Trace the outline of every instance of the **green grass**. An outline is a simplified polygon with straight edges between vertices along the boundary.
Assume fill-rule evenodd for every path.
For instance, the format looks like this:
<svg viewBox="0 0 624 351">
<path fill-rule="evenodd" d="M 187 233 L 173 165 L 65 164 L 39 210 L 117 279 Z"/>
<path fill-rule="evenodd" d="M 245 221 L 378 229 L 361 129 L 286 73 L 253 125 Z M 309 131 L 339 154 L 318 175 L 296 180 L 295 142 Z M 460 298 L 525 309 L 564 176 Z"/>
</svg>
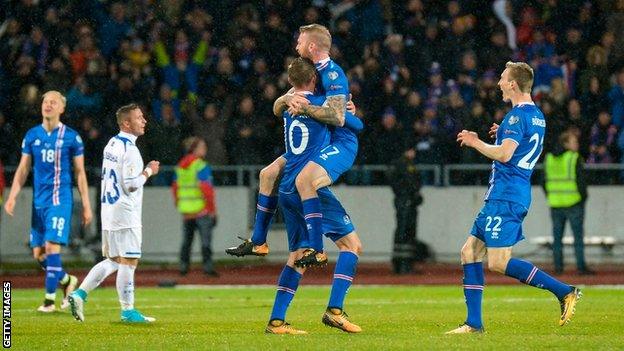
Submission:
<svg viewBox="0 0 624 351">
<path fill-rule="evenodd" d="M 92 292 L 86 307 L 86 323 L 76 322 L 67 311 L 47 315 L 38 314 L 35 309 L 41 302 L 43 292 L 39 290 L 13 290 L 13 348 L 21 350 L 169 350 L 173 349 L 188 350 L 384 350 L 399 349 L 422 350 L 534 350 L 538 349 L 613 350 L 624 348 L 622 303 L 624 299 L 624 290 L 586 287 L 573 322 L 563 328 L 558 326 L 559 304 L 548 292 L 523 286 L 486 288 L 483 309 L 487 333 L 483 335 L 462 335 L 448 336 L 443 333 L 457 326 L 466 317 L 461 287 L 352 287 L 347 300 L 347 312 L 364 330 L 360 335 L 351 335 L 323 326 L 320 321 L 329 292 L 329 287 L 302 286 L 292 304 L 287 319 L 295 326 L 308 331 L 310 335 L 298 336 L 265 335 L 263 331 L 273 302 L 274 288 L 268 287 L 188 289 L 138 288 L 136 296 L 136 306 L 147 315 L 157 317 L 154 325 L 127 325 L 119 323 L 119 309 L 115 289 L 102 289 Z"/>
</svg>

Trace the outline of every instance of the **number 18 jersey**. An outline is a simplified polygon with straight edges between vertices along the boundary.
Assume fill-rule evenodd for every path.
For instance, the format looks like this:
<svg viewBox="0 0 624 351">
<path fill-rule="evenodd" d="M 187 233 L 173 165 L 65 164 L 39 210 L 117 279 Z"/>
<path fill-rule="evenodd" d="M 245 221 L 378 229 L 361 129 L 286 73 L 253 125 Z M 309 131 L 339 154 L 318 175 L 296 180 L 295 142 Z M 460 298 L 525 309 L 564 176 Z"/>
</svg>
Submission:
<svg viewBox="0 0 624 351">
<path fill-rule="evenodd" d="M 546 125 L 544 116 L 540 109 L 532 103 L 526 103 L 515 106 L 506 115 L 500 125 L 496 134 L 496 145 L 500 145 L 506 139 L 510 139 L 517 143 L 518 145 L 511 159 L 505 163 L 493 161 L 488 190 L 485 196 L 485 200 L 501 200 L 519 203 L 528 209 L 531 201 L 531 188 L 530 177 L 542 151 Z"/>
<path fill-rule="evenodd" d="M 136 136 L 121 131 L 119 134 L 111 138 L 104 149 L 103 154 L 101 189 L 100 199 L 101 203 L 102 230 L 113 231 L 132 228 L 142 228 L 141 218 L 142 208 L 143 186 L 132 192 L 127 189 L 126 183 L 142 175 L 144 164 L 140 152 L 136 145 Z"/>
</svg>

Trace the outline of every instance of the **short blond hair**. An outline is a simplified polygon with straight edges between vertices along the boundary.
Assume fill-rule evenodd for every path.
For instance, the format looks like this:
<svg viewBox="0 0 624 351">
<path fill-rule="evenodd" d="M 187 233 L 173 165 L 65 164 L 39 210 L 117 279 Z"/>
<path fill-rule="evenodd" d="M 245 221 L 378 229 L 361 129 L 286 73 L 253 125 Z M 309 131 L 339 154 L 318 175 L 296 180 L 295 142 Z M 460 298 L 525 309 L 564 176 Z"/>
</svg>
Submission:
<svg viewBox="0 0 624 351">
<path fill-rule="evenodd" d="M 531 93 L 534 77 L 534 72 L 530 65 L 524 62 L 514 62 L 508 61 L 505 67 L 510 70 L 508 76 L 510 81 L 516 81 L 521 92 L 526 93 Z"/>
<path fill-rule="evenodd" d="M 119 108 L 116 112 L 116 117 L 117 123 L 120 127 L 124 121 L 127 120 L 130 115 L 130 112 L 136 109 L 140 109 L 139 105 L 135 103 L 130 103 L 132 104 L 125 105 Z"/>
<path fill-rule="evenodd" d="M 329 31 L 325 26 L 318 24 L 311 24 L 309 25 L 301 26 L 299 29 L 299 34 L 308 33 L 310 39 L 317 45 L 322 49 L 329 51 L 332 44 L 332 40 L 331 35 Z"/>
<path fill-rule="evenodd" d="M 45 92 L 42 96 L 43 99 L 45 99 L 48 95 L 53 94 L 57 94 L 59 97 L 64 107 L 65 105 L 66 107 L 66 97 L 63 95 L 58 91 L 54 90 L 52 90 Z"/>
</svg>

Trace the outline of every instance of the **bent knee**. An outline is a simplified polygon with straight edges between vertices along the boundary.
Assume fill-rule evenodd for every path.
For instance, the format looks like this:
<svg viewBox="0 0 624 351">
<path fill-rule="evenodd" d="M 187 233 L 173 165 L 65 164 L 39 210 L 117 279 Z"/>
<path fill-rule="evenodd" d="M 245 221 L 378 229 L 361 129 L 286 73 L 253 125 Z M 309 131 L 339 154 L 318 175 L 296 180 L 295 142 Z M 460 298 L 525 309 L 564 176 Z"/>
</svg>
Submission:
<svg viewBox="0 0 624 351">
<path fill-rule="evenodd" d="M 277 167 L 273 167 L 272 164 L 261 169 L 259 176 L 262 182 L 263 181 L 270 181 L 270 182 L 274 181 L 278 178 L 279 174 L 279 170 Z"/>
<path fill-rule="evenodd" d="M 505 262 L 501 260 L 488 260 L 488 268 L 490 271 L 504 274 L 506 270 L 506 262 Z"/>
</svg>

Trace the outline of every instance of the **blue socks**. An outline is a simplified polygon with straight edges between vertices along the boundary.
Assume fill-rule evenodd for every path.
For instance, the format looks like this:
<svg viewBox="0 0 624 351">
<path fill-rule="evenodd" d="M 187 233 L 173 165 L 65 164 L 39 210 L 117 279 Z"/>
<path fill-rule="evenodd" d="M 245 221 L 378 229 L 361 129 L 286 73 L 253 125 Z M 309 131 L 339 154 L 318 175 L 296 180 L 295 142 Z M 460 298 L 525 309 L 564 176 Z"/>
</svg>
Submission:
<svg viewBox="0 0 624 351">
<path fill-rule="evenodd" d="M 561 282 L 540 270 L 530 262 L 519 259 L 511 258 L 506 268 L 505 275 L 515 278 L 524 283 L 541 289 L 545 289 L 551 291 L 560 301 L 566 295 L 572 291 L 572 288 L 568 285 Z"/>
<path fill-rule="evenodd" d="M 255 218 L 254 227 L 251 240 L 255 245 L 263 245 L 266 241 L 269 226 L 276 211 L 278 200 L 278 196 L 267 196 L 262 194 L 258 194 L 256 217 Z"/>
<path fill-rule="evenodd" d="M 345 298 L 348 290 L 351 285 L 356 272 L 356 269 L 358 260 L 358 256 L 352 252 L 346 251 L 341 251 L 338 258 L 335 268 L 333 281 L 328 306 L 328 308 L 334 308 L 342 310 Z"/>
<path fill-rule="evenodd" d="M 481 305 L 484 286 L 484 275 L 482 262 L 477 262 L 463 265 L 464 276 L 463 281 L 463 288 L 467 310 L 467 318 L 465 323 L 474 328 L 480 329 L 483 327 Z"/>
<path fill-rule="evenodd" d="M 312 248 L 319 252 L 323 252 L 323 237 L 322 222 L 323 216 L 321 212 L 321 203 L 318 197 L 315 197 L 302 201 L 304 218 L 308 229 L 308 240 Z"/>
<path fill-rule="evenodd" d="M 66 274 L 63 270 L 62 265 L 61 258 L 60 254 L 48 254 L 46 261 L 47 261 L 46 272 L 45 284 L 46 290 L 46 299 L 54 300 L 55 295 L 58 284 L 60 280 L 64 278 Z"/>
<path fill-rule="evenodd" d="M 299 284 L 302 274 L 298 272 L 292 267 L 286 265 L 282 271 L 278 280 L 276 295 L 270 319 L 270 321 L 277 320 L 284 321 L 287 309 L 295 294 Z"/>
</svg>

